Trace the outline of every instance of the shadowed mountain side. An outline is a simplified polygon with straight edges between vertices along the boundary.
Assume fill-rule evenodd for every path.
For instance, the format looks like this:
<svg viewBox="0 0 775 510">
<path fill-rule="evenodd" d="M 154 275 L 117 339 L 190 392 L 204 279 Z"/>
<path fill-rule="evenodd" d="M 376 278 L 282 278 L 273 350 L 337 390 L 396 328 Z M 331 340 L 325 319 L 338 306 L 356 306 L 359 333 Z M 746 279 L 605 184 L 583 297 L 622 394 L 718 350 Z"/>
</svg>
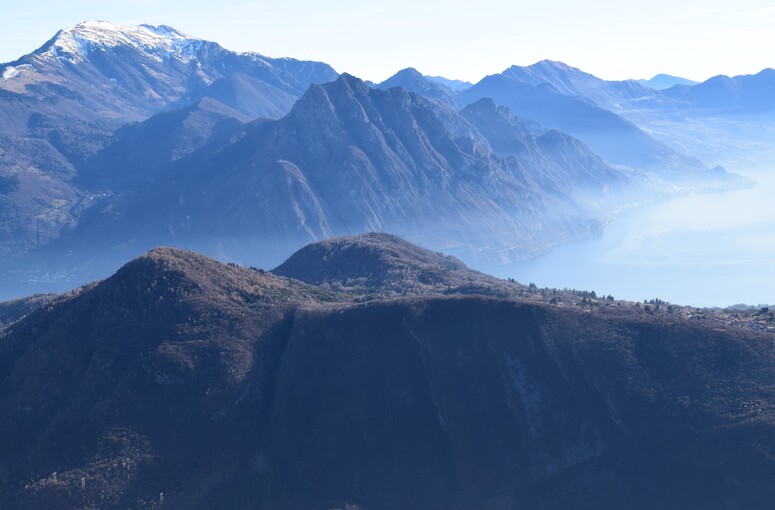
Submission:
<svg viewBox="0 0 775 510">
<path fill-rule="evenodd" d="M 294 102 L 298 99 L 298 95 L 286 92 L 244 73 L 235 73 L 217 81 L 201 92 L 202 98 L 211 98 L 226 106 L 235 110 L 249 119 L 253 119 L 261 117 L 268 118 L 279 118 L 285 115 L 291 108 Z M 333 75 L 330 79 L 336 79 Z"/>
<path fill-rule="evenodd" d="M 703 322 L 651 317 L 633 307 L 613 307 L 613 313 L 475 296 L 403 298 L 351 305 L 353 294 L 339 293 L 256 270 L 227 266 L 190 252 L 163 247 L 131 262 L 110 278 L 30 314 L 0 334 L 0 497 L 9 508 L 159 508 L 162 492 L 164 508 L 363 508 L 496 509 L 521 507 L 551 509 L 636 508 L 770 508 L 775 500 L 771 444 L 775 425 L 775 364 L 769 336 Z M 422 269 L 449 261 L 450 277 L 467 274 L 463 265 L 382 234 L 331 241 L 307 248 L 287 261 L 320 281 L 357 281 L 374 293 L 423 281 Z"/>
<path fill-rule="evenodd" d="M 767 349 L 765 340 L 734 342 L 723 333 L 667 325 L 655 327 L 635 321 L 606 324 L 574 315 L 560 316 L 548 310 L 473 299 L 456 299 L 376 305 L 335 315 L 311 313 L 295 324 L 277 384 L 277 399 L 263 454 L 268 469 L 298 475 L 273 478 L 272 483 L 295 495 L 359 504 L 369 508 L 513 508 L 528 500 L 530 508 L 596 508 L 626 504 L 636 508 L 698 506 L 724 509 L 730 499 L 762 509 L 775 496 L 768 482 L 774 469 L 766 448 L 755 443 L 772 435 L 773 386 L 756 389 L 752 400 L 768 409 L 747 424 L 745 407 L 734 402 L 745 394 L 732 389 L 749 363 L 755 374 L 742 384 L 752 390 L 773 372 L 773 359 L 738 358 L 742 351 Z M 710 459 L 734 459 L 739 469 L 732 473 Z M 724 389 L 703 389 L 703 383 L 716 380 Z M 396 489 L 385 493 L 378 488 L 387 480 Z M 737 483 L 757 489 L 737 492 Z M 740 453 L 729 447 L 728 441 L 740 445 Z M 327 411 L 310 414 L 308 406 Z M 707 483 L 710 479 L 724 479 L 717 485 Z M 366 412 L 349 413 L 353 406 Z M 705 402 L 716 402 L 711 412 Z"/>
<path fill-rule="evenodd" d="M 61 299 L 61 295 L 51 294 L 39 294 L 27 297 L 9 301 L 4 301 L 0 302 L 0 331 L 4 328 L 35 310 L 57 299 Z"/>
<path fill-rule="evenodd" d="M 288 310 L 287 303 L 331 301 L 329 292 L 249 269 L 228 267 L 194 253 L 170 249 L 158 249 L 126 265 L 112 277 L 77 296 L 30 314 L 30 322 L 12 325 L 13 333 L 0 341 L 0 392 L 4 417 L 1 427 L 7 439 L 32 444 L 36 437 L 48 443 L 62 445 L 64 458 L 50 458 L 35 446 L 11 460 L 9 442 L 3 449 L 3 475 L 35 457 L 45 465 L 75 456 L 87 462 L 83 469 L 69 474 L 88 477 L 101 506 L 118 504 L 139 470 L 153 469 L 154 448 L 143 440 L 146 434 L 162 439 L 175 431 L 204 432 L 200 425 L 217 419 L 217 409 L 198 401 L 204 393 L 233 401 L 238 398 L 235 385 L 251 368 L 253 347 L 267 330 L 278 326 Z M 47 352 L 59 365 L 50 379 L 25 377 L 42 361 L 38 352 Z M 198 455 L 184 432 L 181 441 L 173 440 L 171 446 L 191 461 Z M 127 467 L 125 474 L 103 472 L 97 479 L 92 476 L 105 468 L 105 455 Z M 169 420 L 158 414 L 174 393 L 176 417 Z M 76 424 L 67 415 L 86 411 L 94 418 Z M 34 413 L 18 412 L 17 402 L 37 402 Z M 63 343 L 62 337 L 79 331 L 79 337 Z M 88 460 L 80 455 L 91 449 L 98 457 Z M 6 390 L 13 385 L 19 389 L 9 400 Z M 200 388 L 187 397 L 180 395 L 194 387 Z M 163 462 L 162 471 L 177 469 Z M 54 500 L 60 496 L 54 486 Z"/>
<path fill-rule="evenodd" d="M 32 137 L 9 138 L 0 136 L 0 232 L 0 257 L 21 253 L 43 245 L 58 237 L 63 229 L 74 226 L 81 211 L 92 204 L 87 196 L 75 187 L 72 182 L 77 170 L 61 153 L 46 140 Z"/>
<path fill-rule="evenodd" d="M 82 188 L 116 192 L 150 186 L 162 182 L 169 177 L 168 173 L 175 170 L 175 163 L 208 144 L 217 146 L 226 142 L 249 118 L 241 113 L 213 99 L 205 98 L 191 106 L 157 115 L 143 122 L 125 125 L 114 133 L 109 143 L 80 169 L 77 181 Z"/>
</svg>

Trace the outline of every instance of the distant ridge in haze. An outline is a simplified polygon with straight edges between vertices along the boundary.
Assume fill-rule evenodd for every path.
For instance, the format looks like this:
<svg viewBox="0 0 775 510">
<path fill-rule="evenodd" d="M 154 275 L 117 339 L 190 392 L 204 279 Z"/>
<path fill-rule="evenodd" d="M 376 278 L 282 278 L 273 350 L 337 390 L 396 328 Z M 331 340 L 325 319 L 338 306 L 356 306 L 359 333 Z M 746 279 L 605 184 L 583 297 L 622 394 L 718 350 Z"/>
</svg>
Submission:
<svg viewBox="0 0 775 510">
<path fill-rule="evenodd" d="M 530 66 L 512 66 L 500 74 L 534 86 L 548 84 L 559 93 L 572 96 L 579 96 L 591 100 L 599 106 L 615 111 L 621 108 L 621 103 L 652 96 L 654 91 L 632 80 L 616 81 L 604 80 L 562 62 L 547 60 L 543 60 Z"/>
<path fill-rule="evenodd" d="M 667 74 L 658 74 L 648 80 L 644 79 L 634 80 L 641 84 L 656 90 L 662 90 L 667 89 L 676 85 L 683 85 L 690 86 L 697 85 L 699 82 L 680 77 Z"/>
<path fill-rule="evenodd" d="M 756 74 L 730 77 L 722 75 L 713 77 L 699 84 L 692 86 L 679 85 L 663 91 L 665 96 L 678 102 L 678 106 L 687 106 L 699 110 L 715 110 L 732 114 L 763 115 L 771 117 L 775 108 L 775 69 L 767 68 Z"/>
<path fill-rule="evenodd" d="M 680 155 L 674 150 L 651 137 L 636 125 L 613 112 L 600 107 L 591 100 L 577 95 L 569 95 L 559 92 L 551 83 L 545 82 L 535 86 L 520 79 L 522 71 L 511 68 L 503 73 L 485 77 L 478 83 L 458 95 L 459 100 L 467 104 L 489 97 L 499 104 L 507 107 L 517 115 L 537 121 L 544 126 L 557 129 L 581 139 L 596 153 L 609 162 L 641 170 L 653 170 L 655 174 L 663 174 L 679 180 L 693 177 L 693 173 L 707 170 L 700 161 Z"/>
<path fill-rule="evenodd" d="M 459 107 L 460 105 L 455 96 L 459 89 L 454 89 L 450 86 L 442 81 L 433 79 L 425 76 L 415 69 L 408 68 L 400 71 L 391 77 L 376 86 L 376 88 L 385 89 L 393 87 L 401 87 L 408 91 L 416 93 L 432 99 L 437 100 L 455 107 Z"/>
</svg>

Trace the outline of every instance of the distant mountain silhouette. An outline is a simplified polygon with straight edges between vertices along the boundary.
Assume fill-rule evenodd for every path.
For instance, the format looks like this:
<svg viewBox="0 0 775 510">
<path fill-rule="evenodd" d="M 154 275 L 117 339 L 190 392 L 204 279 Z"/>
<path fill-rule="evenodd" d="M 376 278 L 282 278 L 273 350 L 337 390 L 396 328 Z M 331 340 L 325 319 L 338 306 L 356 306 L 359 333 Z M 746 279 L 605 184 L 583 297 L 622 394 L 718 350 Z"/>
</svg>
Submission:
<svg viewBox="0 0 775 510">
<path fill-rule="evenodd" d="M 449 79 L 444 77 L 438 76 L 425 76 L 427 78 L 438 83 L 445 85 L 455 91 L 459 92 L 468 88 L 473 84 L 469 82 L 461 80 L 453 79 Z"/>
<path fill-rule="evenodd" d="M 191 252 L 161 247 L 127 264 L 112 277 L 34 311 L 0 333 L 0 498 L 7 508 L 269 508 L 490 509 L 523 507 L 552 509 L 651 508 L 770 509 L 775 499 L 772 450 L 775 363 L 771 336 L 663 312 L 657 316 L 634 304 L 601 302 L 594 308 L 485 295 L 446 295 L 446 282 L 485 279 L 452 259 L 431 254 L 387 235 L 370 235 L 309 246 L 283 264 L 290 273 L 330 284 L 317 286 L 254 269 L 224 265 Z M 516 284 L 501 282 L 505 295 L 525 290 Z"/>
<path fill-rule="evenodd" d="M 676 85 L 683 85 L 690 86 L 697 85 L 699 82 L 680 77 L 667 74 L 658 74 L 647 80 L 643 79 L 637 80 L 633 80 L 640 84 L 656 90 L 664 90 L 672 87 Z"/>
<path fill-rule="evenodd" d="M 717 76 L 697 85 L 691 86 L 678 85 L 663 92 L 664 96 L 677 102 L 679 106 L 694 108 L 704 110 L 713 110 L 730 113 L 760 114 L 771 116 L 775 106 L 775 100 L 772 93 L 775 88 L 775 69 L 766 69 L 754 75 L 745 75 L 732 77 L 724 76 Z"/>
<path fill-rule="evenodd" d="M 422 95 L 428 98 L 437 100 L 454 107 L 461 106 L 455 97 L 457 91 L 449 86 L 445 83 L 435 79 L 424 76 L 418 71 L 412 68 L 408 68 L 400 71 L 377 86 L 379 88 L 384 90 L 394 87 L 400 87 L 408 91 Z"/>
<path fill-rule="evenodd" d="M 520 116 L 535 120 L 547 127 L 557 129 L 581 139 L 596 153 L 609 162 L 680 179 L 692 178 L 693 174 L 704 171 L 705 167 L 697 160 L 683 156 L 651 137 L 637 126 L 612 112 L 598 106 L 590 100 L 561 93 L 548 82 L 535 86 L 523 81 L 507 70 L 503 73 L 486 77 L 470 88 L 461 93 L 458 97 L 464 103 L 471 103 L 487 97 L 494 99 L 496 103 L 507 107 Z"/>
<path fill-rule="evenodd" d="M 534 86 L 548 84 L 556 91 L 566 95 L 577 96 L 591 100 L 603 108 L 615 111 L 624 103 L 649 97 L 654 95 L 654 91 L 634 80 L 614 81 L 607 81 L 563 63 L 549 60 L 543 60 L 527 67 L 518 66 L 512 66 L 500 74 Z"/>
</svg>

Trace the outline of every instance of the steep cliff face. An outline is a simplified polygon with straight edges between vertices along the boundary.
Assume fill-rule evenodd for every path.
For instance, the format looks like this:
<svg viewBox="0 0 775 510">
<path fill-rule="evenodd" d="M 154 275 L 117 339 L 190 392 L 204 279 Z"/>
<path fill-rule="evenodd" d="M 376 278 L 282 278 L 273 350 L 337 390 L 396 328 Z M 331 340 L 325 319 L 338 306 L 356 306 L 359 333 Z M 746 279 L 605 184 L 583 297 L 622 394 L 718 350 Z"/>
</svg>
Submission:
<svg viewBox="0 0 775 510">
<path fill-rule="evenodd" d="M 687 508 L 770 508 L 775 498 L 772 444 L 775 404 L 775 364 L 769 336 L 707 323 L 649 316 L 629 306 L 605 314 L 514 299 L 452 295 L 420 285 L 422 273 L 402 272 L 408 295 L 389 298 L 397 280 L 359 281 L 386 297 L 359 304 L 362 288 L 324 288 L 252 269 L 226 266 L 190 252 L 161 248 L 128 264 L 111 278 L 39 308 L 0 334 L 0 466 L 0 496 L 9 508 L 159 508 L 185 508 L 410 508 Z M 303 254 L 325 282 L 358 279 L 363 252 L 347 251 L 359 240 L 349 239 Z M 375 274 L 392 274 L 390 268 L 428 267 L 430 255 L 389 239 L 384 253 L 370 237 L 371 261 L 393 261 Z M 457 264 L 444 274 L 453 281 L 468 271 Z M 314 260 L 309 253 L 339 254 Z"/>
</svg>

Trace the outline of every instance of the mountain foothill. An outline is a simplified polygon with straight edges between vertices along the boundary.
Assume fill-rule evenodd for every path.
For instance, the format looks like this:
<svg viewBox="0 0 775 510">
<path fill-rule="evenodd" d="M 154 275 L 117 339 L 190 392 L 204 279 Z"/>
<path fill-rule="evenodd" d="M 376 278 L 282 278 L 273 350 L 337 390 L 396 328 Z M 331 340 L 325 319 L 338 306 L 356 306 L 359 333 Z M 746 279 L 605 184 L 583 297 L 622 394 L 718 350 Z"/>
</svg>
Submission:
<svg viewBox="0 0 775 510">
<path fill-rule="evenodd" d="M 723 323 L 705 312 L 666 305 L 648 306 L 587 293 L 530 287 L 470 270 L 460 259 L 421 248 L 389 234 L 371 233 L 308 244 L 271 271 L 220 262 L 179 248 L 157 248 L 125 264 L 113 276 L 68 293 L 0 305 L 0 496 L 5 508 L 83 508 L 456 509 L 733 508 L 766 509 L 774 502 L 772 437 L 775 432 L 775 364 L 770 333 L 752 327 L 769 319 L 749 314 L 751 328 Z"/>
</svg>

